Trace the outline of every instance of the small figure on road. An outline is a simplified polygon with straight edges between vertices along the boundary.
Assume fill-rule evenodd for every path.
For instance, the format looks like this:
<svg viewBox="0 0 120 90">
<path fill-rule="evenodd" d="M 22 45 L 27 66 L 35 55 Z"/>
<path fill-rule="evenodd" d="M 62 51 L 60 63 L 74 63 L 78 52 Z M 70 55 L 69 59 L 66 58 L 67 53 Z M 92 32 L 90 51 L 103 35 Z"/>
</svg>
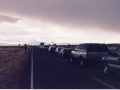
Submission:
<svg viewBox="0 0 120 90">
<path fill-rule="evenodd" d="M 24 47 L 25 51 L 25 55 L 27 52 L 27 44 L 25 44 Z"/>
</svg>

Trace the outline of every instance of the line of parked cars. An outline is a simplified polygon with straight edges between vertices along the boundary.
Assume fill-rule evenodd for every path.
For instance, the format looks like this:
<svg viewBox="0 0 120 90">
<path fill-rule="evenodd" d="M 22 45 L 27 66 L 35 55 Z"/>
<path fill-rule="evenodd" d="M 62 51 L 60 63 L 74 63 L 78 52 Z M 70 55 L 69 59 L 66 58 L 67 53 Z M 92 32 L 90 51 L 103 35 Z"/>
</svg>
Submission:
<svg viewBox="0 0 120 90">
<path fill-rule="evenodd" d="M 55 53 L 59 56 L 62 57 L 69 57 L 72 63 L 75 62 L 76 62 L 80 63 L 81 67 L 84 67 L 90 64 L 94 64 L 99 63 L 103 68 L 103 73 L 106 74 L 110 74 L 108 73 L 112 72 L 120 74 L 120 46 L 117 47 L 114 52 L 110 52 L 108 48 L 105 44 L 97 44 L 91 43 L 93 44 L 87 43 L 82 44 L 78 45 L 75 49 L 62 47 L 53 46 L 45 45 L 43 46 L 43 50 L 46 50 L 50 52 Z"/>
</svg>

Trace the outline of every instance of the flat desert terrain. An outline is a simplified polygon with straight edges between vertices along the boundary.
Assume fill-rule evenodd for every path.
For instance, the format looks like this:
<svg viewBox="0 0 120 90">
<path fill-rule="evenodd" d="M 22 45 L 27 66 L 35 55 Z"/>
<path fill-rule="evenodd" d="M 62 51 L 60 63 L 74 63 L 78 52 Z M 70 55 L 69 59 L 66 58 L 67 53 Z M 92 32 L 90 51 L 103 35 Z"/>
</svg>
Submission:
<svg viewBox="0 0 120 90">
<path fill-rule="evenodd" d="M 0 89 L 19 89 L 20 87 L 20 85 L 19 85 L 22 78 L 22 73 L 25 66 L 28 60 L 28 58 L 30 54 L 25 54 L 24 52 L 24 48 L 22 47 L 11 47 L 7 46 L 9 47 L 0 47 Z"/>
</svg>

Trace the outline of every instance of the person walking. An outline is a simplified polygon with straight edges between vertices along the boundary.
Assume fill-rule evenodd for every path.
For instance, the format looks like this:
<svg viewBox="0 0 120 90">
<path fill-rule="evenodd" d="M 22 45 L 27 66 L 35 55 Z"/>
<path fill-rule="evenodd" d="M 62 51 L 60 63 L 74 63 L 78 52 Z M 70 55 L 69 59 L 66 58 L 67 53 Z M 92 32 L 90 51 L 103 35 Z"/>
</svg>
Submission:
<svg viewBox="0 0 120 90">
<path fill-rule="evenodd" d="M 24 45 L 25 55 L 27 52 L 27 44 Z"/>
<path fill-rule="evenodd" d="M 27 48 L 28 48 L 28 53 L 32 52 L 31 51 L 31 48 L 29 44 Z"/>
</svg>

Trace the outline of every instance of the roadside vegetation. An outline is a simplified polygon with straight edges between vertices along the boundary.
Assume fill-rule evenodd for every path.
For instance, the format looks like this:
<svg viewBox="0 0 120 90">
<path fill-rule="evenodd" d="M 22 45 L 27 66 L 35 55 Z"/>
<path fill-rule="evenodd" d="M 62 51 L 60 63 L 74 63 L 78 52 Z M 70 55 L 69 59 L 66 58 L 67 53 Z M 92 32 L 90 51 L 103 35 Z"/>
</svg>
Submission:
<svg viewBox="0 0 120 90">
<path fill-rule="evenodd" d="M 28 60 L 29 54 L 25 54 L 24 52 L 24 48 L 16 47 L 0 47 L 0 88 L 3 89 L 19 89 L 20 87 L 19 88 L 20 81 L 22 77 L 22 74 L 24 67 Z"/>
</svg>

